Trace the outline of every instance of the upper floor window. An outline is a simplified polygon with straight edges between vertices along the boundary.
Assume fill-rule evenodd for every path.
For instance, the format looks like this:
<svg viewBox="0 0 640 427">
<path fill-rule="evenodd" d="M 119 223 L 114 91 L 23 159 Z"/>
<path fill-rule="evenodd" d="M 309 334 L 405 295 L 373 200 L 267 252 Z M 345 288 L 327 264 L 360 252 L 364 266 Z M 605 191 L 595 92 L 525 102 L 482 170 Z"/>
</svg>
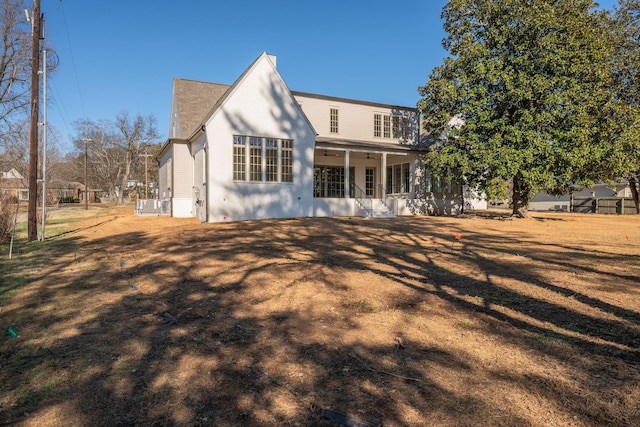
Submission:
<svg viewBox="0 0 640 427">
<path fill-rule="evenodd" d="M 233 139 L 233 181 L 268 182 L 293 182 L 293 140 L 235 135 Z"/>
<path fill-rule="evenodd" d="M 398 138 L 407 139 L 409 135 L 409 117 L 393 116 L 393 138 Z"/>
<path fill-rule="evenodd" d="M 249 181 L 262 181 L 262 138 L 250 137 L 250 170 Z"/>
<path fill-rule="evenodd" d="M 266 140 L 266 182 L 276 182 L 278 179 L 278 139 L 268 138 Z"/>
<path fill-rule="evenodd" d="M 383 118 L 383 134 L 384 138 L 390 138 L 391 136 L 391 117 L 388 115 L 384 115 Z"/>
<path fill-rule="evenodd" d="M 234 136 L 233 157 L 233 177 L 234 181 L 242 181 L 246 180 L 246 136 Z"/>
<path fill-rule="evenodd" d="M 381 137 L 382 135 L 381 130 L 382 126 L 381 121 L 382 123 L 382 116 L 383 115 L 375 113 L 377 114 L 374 114 L 374 137 Z"/>
<path fill-rule="evenodd" d="M 336 135 L 339 131 L 339 122 L 338 109 L 336 108 L 330 108 L 330 133 L 336 133 Z"/>
<path fill-rule="evenodd" d="M 293 182 L 293 140 L 281 140 L 281 182 Z"/>
<path fill-rule="evenodd" d="M 374 137 L 378 137 L 391 138 L 391 115 L 385 115 L 378 113 L 374 113 Z"/>
</svg>

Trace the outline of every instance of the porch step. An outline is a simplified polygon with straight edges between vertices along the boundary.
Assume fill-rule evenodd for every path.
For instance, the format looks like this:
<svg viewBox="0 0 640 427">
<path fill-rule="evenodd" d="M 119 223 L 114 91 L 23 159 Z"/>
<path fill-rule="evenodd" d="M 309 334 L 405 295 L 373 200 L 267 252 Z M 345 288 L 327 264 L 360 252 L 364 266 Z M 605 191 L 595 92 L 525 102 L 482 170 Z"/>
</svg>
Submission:
<svg viewBox="0 0 640 427">
<path fill-rule="evenodd" d="M 397 215 L 391 210 L 381 201 L 378 199 L 372 199 L 372 209 L 364 208 L 363 210 L 366 216 L 377 218 L 395 218 Z"/>
<path fill-rule="evenodd" d="M 391 211 L 387 209 L 381 210 L 377 210 L 375 208 L 371 214 L 371 217 L 378 218 L 395 218 L 397 215 Z"/>
</svg>

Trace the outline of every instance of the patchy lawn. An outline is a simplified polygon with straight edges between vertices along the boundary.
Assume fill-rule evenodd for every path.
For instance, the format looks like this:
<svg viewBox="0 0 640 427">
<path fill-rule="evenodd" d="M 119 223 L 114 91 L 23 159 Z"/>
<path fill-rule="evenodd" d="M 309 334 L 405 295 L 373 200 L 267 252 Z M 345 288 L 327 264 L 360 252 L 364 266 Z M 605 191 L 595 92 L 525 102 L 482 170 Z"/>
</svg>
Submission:
<svg viewBox="0 0 640 427">
<path fill-rule="evenodd" d="M 74 223 L 75 231 L 30 244 L 20 243 L 11 261 L 3 245 L 0 267 L 0 424 L 34 426 L 191 425 L 370 425 L 401 426 L 517 425 L 640 426 L 640 217 L 534 213 L 532 219 L 514 220 L 489 212 L 456 218 L 407 217 L 390 220 L 336 218 L 257 221 L 201 225 L 196 220 L 133 216 L 129 210 L 106 210 L 104 215 Z M 14 339 L 5 331 L 11 324 L 20 334 Z"/>
</svg>

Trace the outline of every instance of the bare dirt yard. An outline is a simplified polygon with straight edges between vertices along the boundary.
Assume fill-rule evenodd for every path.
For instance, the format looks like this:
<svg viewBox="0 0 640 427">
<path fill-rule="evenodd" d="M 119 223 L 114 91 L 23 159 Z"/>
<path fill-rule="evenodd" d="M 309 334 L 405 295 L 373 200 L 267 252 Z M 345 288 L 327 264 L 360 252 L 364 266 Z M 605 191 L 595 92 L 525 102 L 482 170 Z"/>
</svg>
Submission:
<svg viewBox="0 0 640 427">
<path fill-rule="evenodd" d="M 537 213 L 525 220 L 487 212 L 457 217 L 408 217 L 380 220 L 356 218 L 314 218 L 207 224 L 188 219 L 132 216 L 131 210 L 107 210 L 104 215 L 78 221 L 73 231 L 19 246 L 11 261 L 2 245 L 0 288 L 0 424 L 26 426 L 205 425 L 228 426 L 376 426 L 640 426 L 640 215 L 619 216 Z M 6 332 L 10 325 L 20 334 L 14 339 Z"/>
</svg>

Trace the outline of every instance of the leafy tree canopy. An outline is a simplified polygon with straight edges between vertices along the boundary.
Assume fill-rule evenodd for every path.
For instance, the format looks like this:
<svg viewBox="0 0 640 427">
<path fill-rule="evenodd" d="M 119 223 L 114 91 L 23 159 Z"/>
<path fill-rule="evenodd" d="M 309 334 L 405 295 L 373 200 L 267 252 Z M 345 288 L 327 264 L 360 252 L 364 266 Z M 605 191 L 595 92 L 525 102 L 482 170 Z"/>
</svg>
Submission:
<svg viewBox="0 0 640 427">
<path fill-rule="evenodd" d="M 640 214 L 640 61 L 640 0 L 621 0 L 610 23 L 610 32 L 615 42 L 615 49 L 613 65 L 615 83 L 614 88 L 614 93 L 617 99 L 623 103 L 625 110 L 616 122 L 620 129 L 618 138 L 612 142 L 607 158 L 609 162 L 605 166 L 610 172 L 613 179 L 625 179 L 629 183 L 636 208 L 636 212 Z"/>
<path fill-rule="evenodd" d="M 450 53 L 442 65 L 433 70 L 426 85 L 419 88 L 422 98 L 419 103 L 426 130 L 438 141 L 426 158 L 427 165 L 435 171 L 450 171 L 470 184 L 489 192 L 496 183 L 511 182 L 513 213 L 524 217 L 531 196 L 542 189 L 555 193 L 565 191 L 571 182 L 589 183 L 597 178 L 615 128 L 609 126 L 618 113 L 619 105 L 612 96 L 613 73 L 611 63 L 614 45 L 605 24 L 605 15 L 594 10 L 595 2 L 588 0 L 450 0 L 442 11 L 448 36 L 442 43 Z"/>
</svg>

